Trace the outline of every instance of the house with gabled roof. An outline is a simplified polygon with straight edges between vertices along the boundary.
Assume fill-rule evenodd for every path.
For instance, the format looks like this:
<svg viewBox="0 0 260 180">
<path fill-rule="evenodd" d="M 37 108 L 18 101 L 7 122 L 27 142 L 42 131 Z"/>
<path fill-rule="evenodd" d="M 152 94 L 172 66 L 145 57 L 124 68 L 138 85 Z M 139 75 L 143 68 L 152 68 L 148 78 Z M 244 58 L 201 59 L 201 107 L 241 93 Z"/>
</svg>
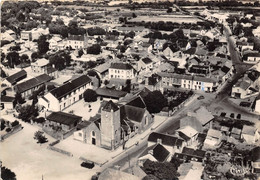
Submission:
<svg viewBox="0 0 260 180">
<path fill-rule="evenodd" d="M 67 43 L 66 47 L 71 47 L 73 49 L 83 49 L 87 48 L 87 43 L 88 39 L 86 34 L 82 35 L 73 35 L 69 34 L 67 41 Z"/>
<path fill-rule="evenodd" d="M 161 86 L 160 84 L 161 78 L 162 77 L 157 74 L 152 74 L 152 75 L 148 77 L 146 76 L 145 76 L 143 81 L 139 84 L 139 88 L 141 88 L 145 87 L 151 91 L 160 90 Z"/>
<path fill-rule="evenodd" d="M 203 148 L 206 149 L 210 149 L 218 147 L 218 145 L 220 145 L 222 138 L 222 132 L 218 130 L 213 129 L 209 129 L 207 133 L 206 139 L 205 139 Z"/>
<path fill-rule="evenodd" d="M 39 59 L 35 62 L 31 63 L 31 68 L 33 72 L 38 73 L 46 73 L 47 69 L 49 65 L 49 60 L 45 59 L 46 58 L 42 58 L 40 59 Z"/>
<path fill-rule="evenodd" d="M 148 147 L 152 146 L 159 143 L 160 144 L 166 148 L 171 154 L 174 154 L 176 152 L 181 152 L 184 146 L 186 146 L 186 145 L 183 139 L 176 137 L 171 135 L 165 134 L 154 132 L 153 132 L 149 135 L 148 140 Z"/>
<path fill-rule="evenodd" d="M 112 63 L 109 69 L 109 78 L 126 79 L 133 79 L 135 76 L 136 72 L 134 68 L 130 64 L 126 63 Z"/>
<path fill-rule="evenodd" d="M 21 80 L 27 77 L 27 72 L 24 70 L 22 70 L 18 72 L 14 74 L 13 74 L 10 76 L 6 77 L 6 79 L 1 83 L 4 84 L 9 87 L 10 87 L 14 85 Z"/>
<path fill-rule="evenodd" d="M 142 154 L 138 159 L 138 164 L 142 167 L 146 160 L 148 160 L 156 162 L 165 162 L 170 161 L 171 155 L 169 151 L 162 145 L 159 143 L 157 144 L 156 144 L 147 148 L 147 150 L 142 153 Z"/>
<path fill-rule="evenodd" d="M 244 125 L 242 129 L 241 135 L 241 139 L 245 141 L 245 142 L 249 144 L 253 144 L 257 142 L 260 138 L 260 136 L 258 130 L 258 129 L 253 126 Z"/>
<path fill-rule="evenodd" d="M 60 129 L 66 132 L 67 131 L 71 130 L 71 129 L 76 127 L 79 122 L 81 122 L 82 117 L 67 113 L 61 112 L 53 112 L 48 116 L 46 117 L 46 121 L 44 125 L 45 129 L 47 126 L 52 127 L 50 126 L 59 127 L 62 128 Z"/>
<path fill-rule="evenodd" d="M 147 58 L 144 58 L 138 61 L 138 71 L 144 70 L 145 71 L 150 71 L 153 67 L 153 62 L 150 58 L 146 57 Z"/>
<path fill-rule="evenodd" d="M 24 98 L 31 96 L 33 92 L 39 89 L 40 87 L 45 85 L 45 83 L 49 82 L 52 78 L 46 74 L 42 74 L 34 78 L 32 78 L 28 80 L 18 84 L 14 86 L 14 91 L 19 94 Z"/>
<path fill-rule="evenodd" d="M 181 153 L 175 153 L 174 156 L 175 157 L 183 161 L 183 162 L 190 161 L 203 162 L 206 152 L 206 151 L 198 149 L 194 149 L 186 147 L 184 147 Z"/>
<path fill-rule="evenodd" d="M 183 127 L 177 130 L 176 133 L 177 135 L 185 141 L 187 145 L 192 145 L 195 140 L 196 142 L 197 137 L 199 132 L 197 130 L 190 126 L 187 126 Z"/>
<path fill-rule="evenodd" d="M 47 110 L 56 111 L 61 111 L 83 98 L 83 93 L 84 93 L 86 89 L 92 89 L 91 79 L 86 75 L 82 75 L 62 85 L 61 86 L 54 89 L 49 92 L 41 98 L 39 100 L 39 105 L 43 107 Z"/>
<path fill-rule="evenodd" d="M 242 80 L 241 78 L 234 86 L 233 84 L 232 90 L 231 97 L 234 97 L 244 99 L 248 93 L 249 94 L 251 92 L 250 87 L 251 83 L 250 85 L 250 82 Z"/>
</svg>

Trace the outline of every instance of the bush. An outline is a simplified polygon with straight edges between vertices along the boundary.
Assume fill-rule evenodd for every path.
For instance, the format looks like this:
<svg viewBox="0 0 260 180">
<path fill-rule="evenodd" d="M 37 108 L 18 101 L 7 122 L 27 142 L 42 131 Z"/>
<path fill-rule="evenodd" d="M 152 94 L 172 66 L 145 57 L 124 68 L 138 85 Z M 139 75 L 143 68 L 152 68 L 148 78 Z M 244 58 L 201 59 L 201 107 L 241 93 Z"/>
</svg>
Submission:
<svg viewBox="0 0 260 180">
<path fill-rule="evenodd" d="M 1 120 L 1 131 L 5 129 L 6 125 L 5 126 L 5 121 L 3 120 Z"/>
<path fill-rule="evenodd" d="M 84 97 L 85 102 L 93 102 L 97 101 L 97 95 L 95 91 L 91 89 L 87 89 L 84 93 L 83 95 Z"/>
<path fill-rule="evenodd" d="M 95 54 L 96 55 L 101 53 L 101 46 L 99 44 L 95 44 L 87 48 L 87 53 L 90 54 Z"/>
<path fill-rule="evenodd" d="M 45 118 L 41 117 L 34 119 L 33 121 L 37 123 L 41 123 L 41 124 L 45 122 Z"/>
<path fill-rule="evenodd" d="M 9 169 L 3 166 L 1 168 L 1 178 L 4 180 L 16 180 L 16 177 L 15 173 L 14 173 Z"/>
<path fill-rule="evenodd" d="M 42 143 L 48 142 L 47 138 L 45 137 L 43 132 L 39 131 L 36 131 L 34 135 L 34 139 L 38 140 L 37 141 L 37 143 L 43 144 Z"/>
<path fill-rule="evenodd" d="M 19 121 L 16 120 L 10 124 L 12 125 L 10 126 L 14 127 L 18 125 L 19 125 Z"/>
<path fill-rule="evenodd" d="M 8 128 L 7 127 L 6 132 L 10 132 L 11 130 L 11 128 Z"/>
</svg>

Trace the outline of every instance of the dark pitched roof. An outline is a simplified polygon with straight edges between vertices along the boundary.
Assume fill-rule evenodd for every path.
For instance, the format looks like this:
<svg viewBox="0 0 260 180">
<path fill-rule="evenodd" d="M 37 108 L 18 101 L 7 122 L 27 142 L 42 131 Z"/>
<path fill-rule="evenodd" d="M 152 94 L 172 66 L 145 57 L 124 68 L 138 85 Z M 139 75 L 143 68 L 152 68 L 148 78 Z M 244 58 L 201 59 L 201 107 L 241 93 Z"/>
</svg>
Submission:
<svg viewBox="0 0 260 180">
<path fill-rule="evenodd" d="M 191 148 L 184 147 L 182 151 L 182 154 L 188 155 L 200 158 L 204 158 L 204 157 L 206 153 L 206 151 L 197 149 L 195 150 Z"/>
<path fill-rule="evenodd" d="M 126 105 L 142 108 L 146 108 L 146 106 L 143 100 L 140 96 L 138 96 L 134 99 L 133 99 L 126 104 Z"/>
<path fill-rule="evenodd" d="M 84 35 L 69 35 L 68 40 L 80 41 L 84 41 Z"/>
<path fill-rule="evenodd" d="M 147 96 L 151 91 L 145 87 L 140 91 L 139 91 L 134 95 L 139 95 L 143 98 Z"/>
<path fill-rule="evenodd" d="M 186 135 L 180 131 L 179 134 L 180 137 L 186 141 L 190 140 L 191 138 Z"/>
<path fill-rule="evenodd" d="M 6 78 L 6 80 L 12 84 L 12 85 L 16 83 L 20 80 L 26 77 L 27 76 L 27 72 L 24 70 L 22 70 Z"/>
<path fill-rule="evenodd" d="M 111 112 L 111 110 L 116 111 L 119 109 L 117 105 L 116 105 L 110 100 L 103 108 L 102 110 L 104 111 Z"/>
<path fill-rule="evenodd" d="M 42 74 L 42 75 L 36 77 L 28 80 L 22 83 L 18 84 L 14 87 L 16 89 L 17 93 L 21 93 L 26 91 L 35 87 L 43 84 L 51 80 L 52 78 L 46 74 Z"/>
<path fill-rule="evenodd" d="M 176 137 L 169 135 L 159 133 L 155 132 L 153 132 L 149 135 L 148 140 L 148 141 L 155 142 L 157 142 L 158 139 L 161 139 L 163 145 L 174 146 L 180 146 L 183 142 L 183 140 L 179 139 Z"/>
<path fill-rule="evenodd" d="M 64 97 L 64 96 L 82 86 L 91 82 L 91 80 L 87 75 L 83 75 L 75 79 L 70 82 L 68 82 L 65 84 L 61 86 L 50 91 L 50 93 L 58 99 L 60 99 Z"/>
<path fill-rule="evenodd" d="M 160 162 L 164 162 L 167 158 L 169 156 L 170 152 L 160 144 L 157 144 L 153 149 L 153 155 L 156 160 Z"/>
<path fill-rule="evenodd" d="M 127 63 L 112 63 L 110 67 L 111 68 L 116 69 L 118 69 L 129 70 L 134 68 L 129 64 Z"/>
<path fill-rule="evenodd" d="M 143 58 L 142 61 L 146 64 L 152 63 L 153 61 L 149 58 Z"/>
<path fill-rule="evenodd" d="M 121 107 L 121 113 L 122 117 L 121 115 L 122 119 L 124 117 L 129 120 L 137 122 L 141 122 L 144 116 L 145 110 L 145 109 L 132 106 L 125 105 L 125 107 L 124 105 L 122 109 Z"/>
<path fill-rule="evenodd" d="M 80 130 L 85 128 L 89 126 L 91 123 L 90 121 L 84 121 L 80 122 L 77 126 L 77 130 Z"/>
<path fill-rule="evenodd" d="M 14 97 L 8 96 L 1 96 L 1 102 L 12 102 L 16 99 Z"/>
<path fill-rule="evenodd" d="M 221 69 L 221 71 L 223 71 L 225 73 L 229 72 L 230 68 L 229 68 L 225 66 L 224 65 Z"/>
<path fill-rule="evenodd" d="M 258 147 L 260 146 L 256 147 L 251 151 L 252 153 L 252 161 L 255 162 L 260 162 L 260 147 Z"/>
<path fill-rule="evenodd" d="M 194 53 L 195 55 L 196 49 L 195 47 L 194 47 L 189 48 L 191 49 L 186 50 L 182 53 L 187 54 L 193 55 Z"/>
<path fill-rule="evenodd" d="M 82 117 L 66 113 L 62 112 L 52 112 L 46 119 L 50 121 L 52 121 L 67 125 L 75 124 L 76 123 L 80 121 Z"/>
<path fill-rule="evenodd" d="M 56 69 L 51 66 L 48 66 L 47 69 L 47 74 L 49 74 L 53 72 L 58 71 Z"/>
<path fill-rule="evenodd" d="M 127 92 L 116 90 L 109 89 L 103 88 L 100 88 L 96 89 L 96 92 L 98 96 L 109 97 L 118 99 L 125 96 L 127 93 Z"/>
</svg>

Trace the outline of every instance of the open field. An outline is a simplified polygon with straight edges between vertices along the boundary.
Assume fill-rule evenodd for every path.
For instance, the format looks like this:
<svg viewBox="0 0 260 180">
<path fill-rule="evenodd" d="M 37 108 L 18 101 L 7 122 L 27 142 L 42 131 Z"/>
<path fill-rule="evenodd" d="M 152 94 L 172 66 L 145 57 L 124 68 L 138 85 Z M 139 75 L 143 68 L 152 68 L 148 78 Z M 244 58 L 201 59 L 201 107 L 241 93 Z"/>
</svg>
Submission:
<svg viewBox="0 0 260 180">
<path fill-rule="evenodd" d="M 170 16 L 168 15 L 165 15 L 161 16 L 139 16 L 133 19 L 129 20 L 129 22 L 157 22 L 161 21 L 165 22 L 180 23 L 193 23 L 202 22 L 202 20 L 186 15 L 174 15 Z"/>
</svg>

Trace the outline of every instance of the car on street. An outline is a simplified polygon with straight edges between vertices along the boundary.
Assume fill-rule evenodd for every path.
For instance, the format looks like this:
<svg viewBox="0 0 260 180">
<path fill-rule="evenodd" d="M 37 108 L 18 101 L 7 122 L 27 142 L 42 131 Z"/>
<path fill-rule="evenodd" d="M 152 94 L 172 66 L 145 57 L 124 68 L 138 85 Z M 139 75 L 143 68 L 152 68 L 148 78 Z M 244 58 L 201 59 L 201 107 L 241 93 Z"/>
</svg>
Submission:
<svg viewBox="0 0 260 180">
<path fill-rule="evenodd" d="M 91 169 L 95 166 L 94 163 L 95 162 L 85 161 L 81 163 L 81 166 L 86 168 Z"/>
<path fill-rule="evenodd" d="M 199 100 L 206 98 L 202 95 L 197 98 Z"/>
</svg>

